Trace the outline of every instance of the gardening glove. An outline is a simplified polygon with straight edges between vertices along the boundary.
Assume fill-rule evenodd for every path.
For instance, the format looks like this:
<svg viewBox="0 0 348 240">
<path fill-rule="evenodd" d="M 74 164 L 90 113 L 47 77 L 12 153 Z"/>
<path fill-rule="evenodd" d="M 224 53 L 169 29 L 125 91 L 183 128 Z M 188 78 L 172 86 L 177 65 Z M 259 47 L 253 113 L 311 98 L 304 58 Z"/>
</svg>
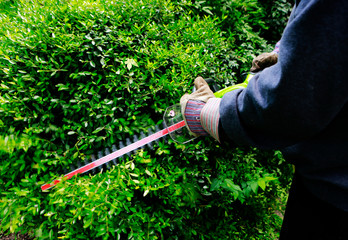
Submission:
<svg viewBox="0 0 348 240">
<path fill-rule="evenodd" d="M 187 127 L 191 133 L 195 136 L 203 136 L 210 135 L 219 141 L 218 126 L 220 114 L 219 113 L 219 108 L 221 99 L 215 97 L 209 86 L 205 80 L 201 77 L 197 77 L 194 82 L 195 87 L 196 91 L 191 94 L 186 94 L 180 99 L 181 109 Z"/>
<path fill-rule="evenodd" d="M 260 71 L 277 63 L 278 58 L 278 54 L 274 52 L 270 52 L 272 53 L 263 53 L 255 58 L 252 62 L 252 66 L 250 70 L 251 72 L 255 73 Z"/>
<path fill-rule="evenodd" d="M 266 68 L 271 66 L 277 63 L 278 59 L 279 48 L 280 46 L 280 41 L 278 41 L 275 46 L 274 50 L 270 53 L 263 53 L 255 58 L 252 62 L 252 66 L 250 70 L 251 72 L 255 73 L 261 71 Z"/>
</svg>

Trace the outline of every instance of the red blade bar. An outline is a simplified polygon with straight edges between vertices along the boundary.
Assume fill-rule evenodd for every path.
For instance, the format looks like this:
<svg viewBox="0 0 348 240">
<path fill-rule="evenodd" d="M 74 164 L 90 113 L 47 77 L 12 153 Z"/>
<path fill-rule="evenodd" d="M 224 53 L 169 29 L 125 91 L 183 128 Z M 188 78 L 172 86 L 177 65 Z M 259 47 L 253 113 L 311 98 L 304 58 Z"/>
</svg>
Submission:
<svg viewBox="0 0 348 240">
<path fill-rule="evenodd" d="M 181 121 L 169 127 L 159 131 L 146 137 L 131 144 L 114 152 L 107 155 L 93 162 L 79 168 L 67 174 L 62 178 L 67 179 L 69 179 L 76 175 L 80 173 L 81 174 L 86 172 L 99 166 L 112 160 L 113 159 L 120 157 L 127 153 L 132 151 L 145 145 L 169 134 L 169 133 L 179 129 L 185 126 L 185 122 Z M 41 186 L 42 191 L 47 190 L 58 184 L 62 180 L 54 180 L 53 182 L 49 184 L 45 184 Z"/>
</svg>

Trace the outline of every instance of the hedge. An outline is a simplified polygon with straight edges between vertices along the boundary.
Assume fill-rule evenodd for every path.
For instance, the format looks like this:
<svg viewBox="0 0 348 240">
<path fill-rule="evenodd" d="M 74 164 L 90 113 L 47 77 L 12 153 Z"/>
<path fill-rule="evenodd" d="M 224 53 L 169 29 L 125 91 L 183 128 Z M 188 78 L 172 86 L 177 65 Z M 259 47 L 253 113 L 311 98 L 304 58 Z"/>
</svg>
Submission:
<svg viewBox="0 0 348 240">
<path fill-rule="evenodd" d="M 146 0 L 141 1 L 119 0 L 114 1 L 50 0 L 43 1 L 21 0 L 8 0 L 0 2 L 0 158 L 0 231 L 7 233 L 27 232 L 37 239 L 268 239 L 277 238 L 282 219 L 276 213 L 283 208 L 293 169 L 284 160 L 279 151 L 263 151 L 253 148 L 239 148 L 220 145 L 212 139 L 202 138 L 184 145 L 169 140 L 156 143 L 154 149 L 145 148 L 121 159 L 117 165 L 100 173 L 81 176 L 62 182 L 48 192 L 41 192 L 40 186 L 60 177 L 74 165 L 88 157 L 142 132 L 161 122 L 166 107 L 177 103 L 183 93 L 191 91 L 193 79 L 198 75 L 215 79 L 221 88 L 242 81 L 241 73 L 248 71 L 252 59 L 259 53 L 269 50 L 284 26 L 290 8 L 287 2 L 278 0 L 274 6 L 266 1 L 247 0 L 196 1 Z M 280 23 L 273 29 L 269 27 L 271 11 Z"/>
</svg>

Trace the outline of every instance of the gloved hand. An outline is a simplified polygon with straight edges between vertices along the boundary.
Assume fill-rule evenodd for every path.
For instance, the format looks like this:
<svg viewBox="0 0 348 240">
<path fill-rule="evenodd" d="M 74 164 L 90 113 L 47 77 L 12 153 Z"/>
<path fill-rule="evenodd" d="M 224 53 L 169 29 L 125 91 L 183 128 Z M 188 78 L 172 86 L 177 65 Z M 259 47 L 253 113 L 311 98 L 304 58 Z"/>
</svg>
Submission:
<svg viewBox="0 0 348 240">
<path fill-rule="evenodd" d="M 255 73 L 260 71 L 277 63 L 278 59 L 278 55 L 276 52 L 272 52 L 270 53 L 263 53 L 255 58 L 252 62 L 252 66 L 250 70 L 251 72 Z"/>
<path fill-rule="evenodd" d="M 218 130 L 219 116 L 219 107 L 221 99 L 220 98 L 216 98 L 206 82 L 202 77 L 197 77 L 194 82 L 195 87 L 196 91 L 191 94 L 186 94 L 180 99 L 181 109 L 186 125 L 191 133 L 195 136 L 204 136 L 209 134 L 219 141 Z"/>
</svg>

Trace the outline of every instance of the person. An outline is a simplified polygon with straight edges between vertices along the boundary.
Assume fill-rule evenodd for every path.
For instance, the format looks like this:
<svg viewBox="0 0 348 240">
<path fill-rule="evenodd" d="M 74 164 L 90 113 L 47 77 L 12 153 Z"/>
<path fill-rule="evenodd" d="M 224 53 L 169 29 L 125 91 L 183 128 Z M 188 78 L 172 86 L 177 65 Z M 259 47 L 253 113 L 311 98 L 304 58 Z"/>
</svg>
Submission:
<svg viewBox="0 0 348 240">
<path fill-rule="evenodd" d="M 264 149 L 281 149 L 285 159 L 295 165 L 295 173 L 288 200 L 280 236 L 280 240 L 291 239 L 348 239 L 348 81 L 345 68 L 348 54 L 348 0 L 297 0 L 281 39 L 277 59 L 256 74 L 250 81 L 246 88 L 232 91 L 220 98 L 216 98 L 202 77 L 195 79 L 196 92 L 184 95 L 180 102 L 188 128 L 196 135 L 210 135 L 220 142 L 254 146 Z M 256 64 L 256 71 L 263 68 L 262 64 Z"/>
</svg>

